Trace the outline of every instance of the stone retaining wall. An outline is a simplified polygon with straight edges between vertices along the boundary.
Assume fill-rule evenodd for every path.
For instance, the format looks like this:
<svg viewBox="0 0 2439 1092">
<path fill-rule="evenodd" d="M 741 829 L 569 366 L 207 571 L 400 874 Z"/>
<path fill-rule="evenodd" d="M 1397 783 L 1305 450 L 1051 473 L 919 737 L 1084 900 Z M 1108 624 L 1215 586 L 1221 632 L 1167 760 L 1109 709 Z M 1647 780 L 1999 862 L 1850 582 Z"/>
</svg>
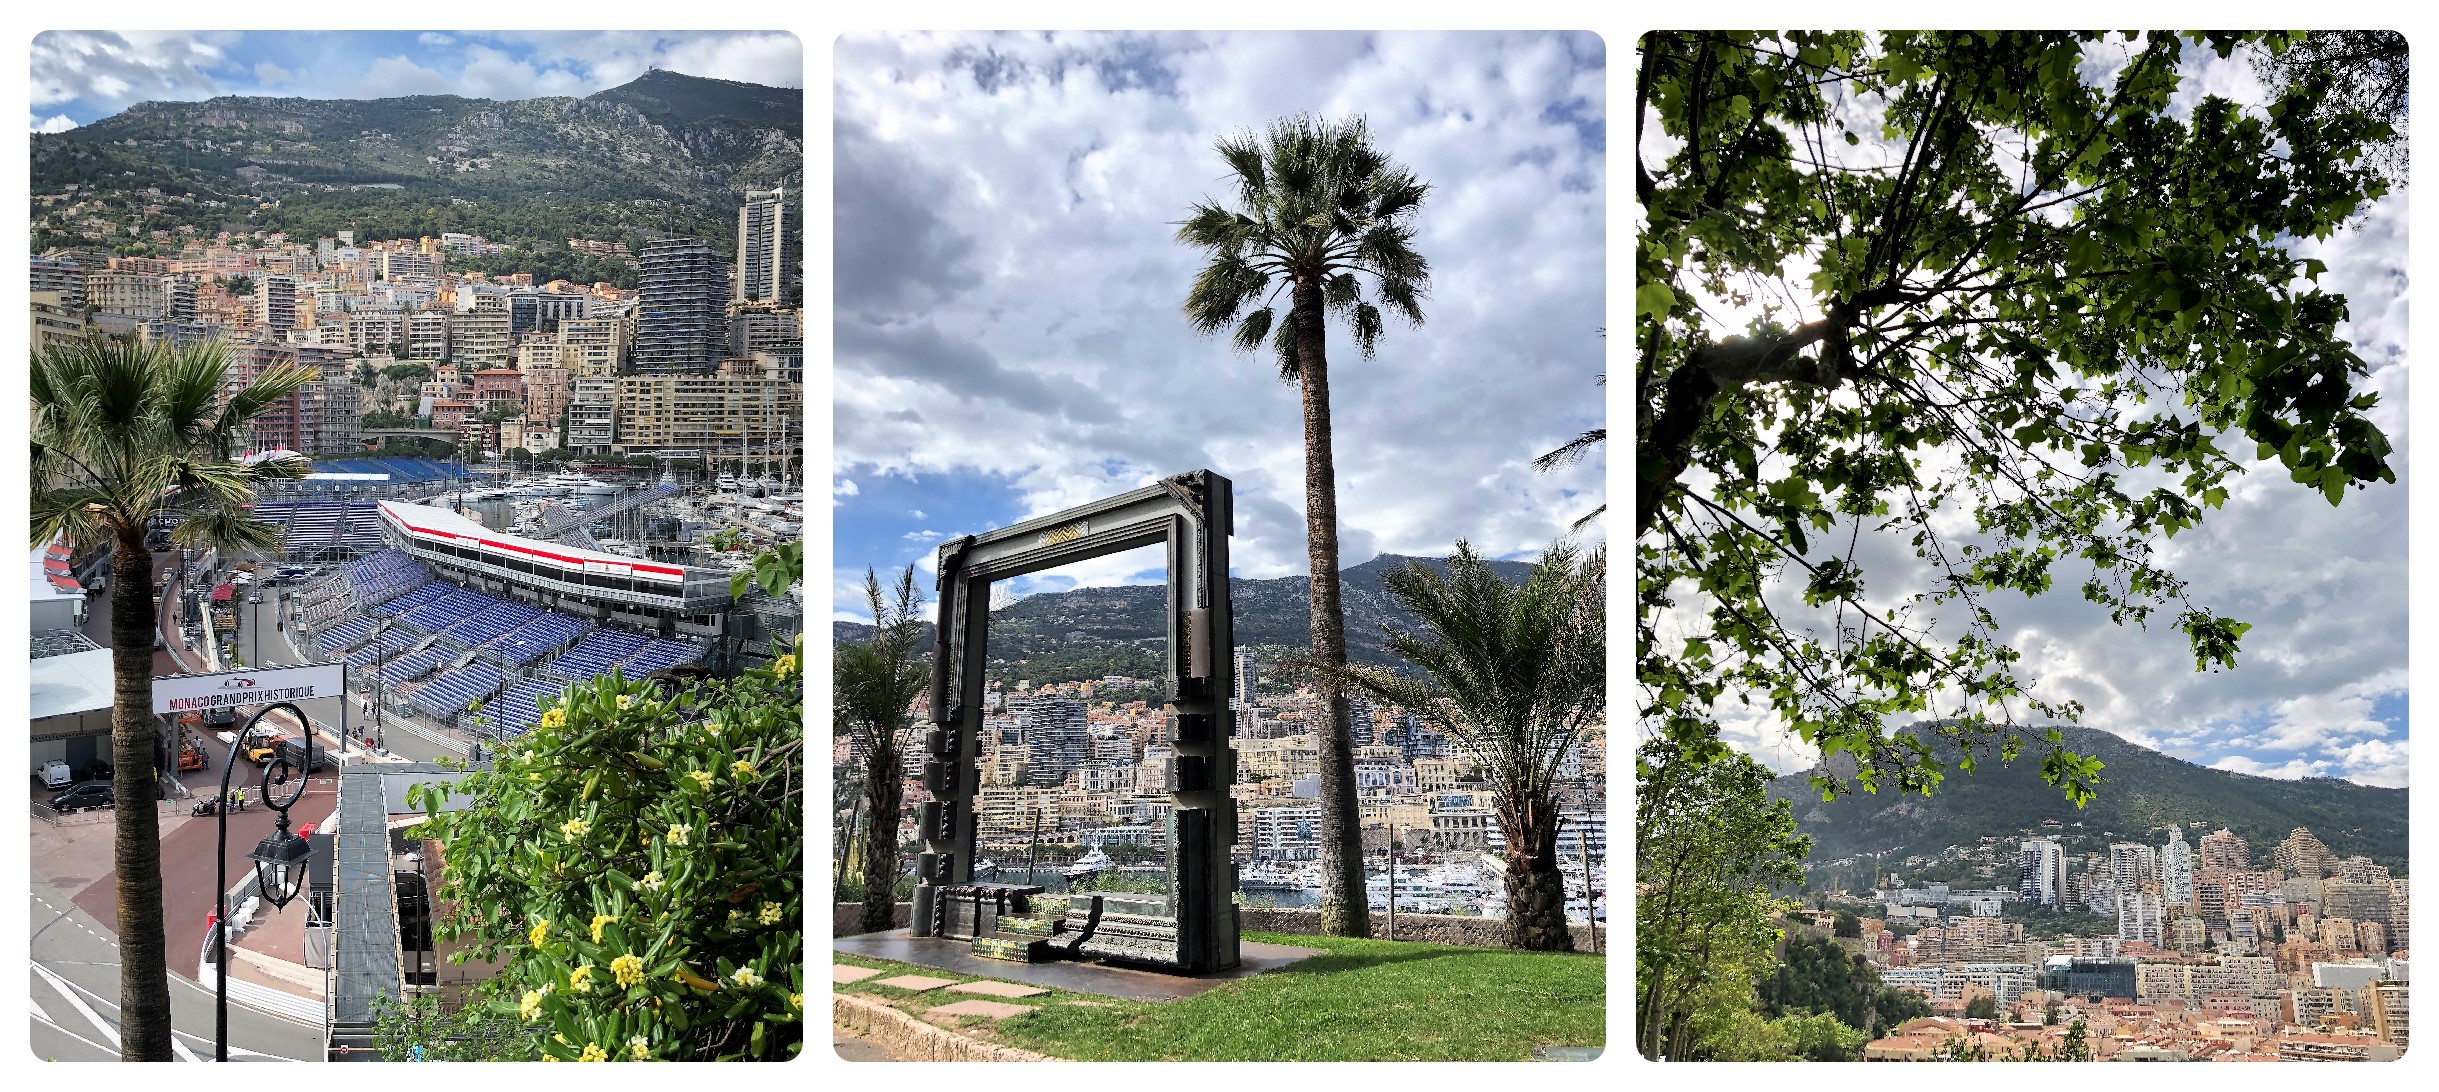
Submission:
<svg viewBox="0 0 2439 1092">
<path fill-rule="evenodd" d="M 1491 948 L 1505 947 L 1507 930 L 1505 919 L 1401 912 L 1396 917 L 1396 940 Z M 1301 935 L 1320 935 L 1318 910 L 1240 908 L 1240 924 L 1244 930 Z M 1575 950 L 1607 952 L 1606 926 L 1595 929 L 1581 924 L 1569 926 Z M 837 903 L 834 910 L 833 936 L 855 935 L 862 907 L 854 903 Z M 1371 936 L 1388 940 L 1388 915 L 1377 910 L 1370 915 Z M 911 903 L 897 903 L 894 928 L 905 928 L 911 923 Z"/>
<path fill-rule="evenodd" d="M 1508 929 L 1505 919 L 1401 912 L 1396 915 L 1396 940 L 1491 948 L 1505 947 Z M 1268 909 L 1240 908 L 1240 923 L 1243 930 L 1302 935 L 1320 935 L 1319 912 L 1314 909 Z M 1570 931 L 1576 951 L 1606 951 L 1606 927 L 1595 929 L 1582 925 L 1571 925 Z M 1370 935 L 1376 939 L 1388 939 L 1389 916 L 1380 910 L 1370 913 Z"/>
<path fill-rule="evenodd" d="M 844 993 L 834 994 L 833 1023 L 871 1040 L 912 1061 L 949 1062 L 1039 1062 L 1063 1060 L 1022 1050 L 982 1042 L 934 1025 L 882 1003 Z"/>
</svg>

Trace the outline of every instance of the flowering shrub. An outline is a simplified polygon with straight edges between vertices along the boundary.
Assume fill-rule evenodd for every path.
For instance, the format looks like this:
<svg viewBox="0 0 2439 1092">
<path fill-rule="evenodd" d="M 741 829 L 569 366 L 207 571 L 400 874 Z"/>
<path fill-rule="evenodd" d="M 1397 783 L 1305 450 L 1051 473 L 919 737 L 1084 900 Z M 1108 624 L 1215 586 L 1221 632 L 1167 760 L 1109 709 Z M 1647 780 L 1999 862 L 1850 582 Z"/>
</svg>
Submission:
<svg viewBox="0 0 2439 1092">
<path fill-rule="evenodd" d="M 674 693 L 651 681 L 610 677 L 571 689 L 530 734 L 500 748 L 489 771 L 472 771 L 454 786 L 422 785 L 411 798 L 432 817 L 424 829 L 443 844 L 440 937 L 468 944 L 454 959 L 503 960 L 503 970 L 467 1005 L 466 1022 L 514 1025 L 489 1057 L 549 1061 L 658 1060 L 782 1060 L 798 1054 L 803 1040 L 803 709 L 794 655 L 735 680 L 695 680 Z M 471 797 L 471 808 L 440 812 L 444 796 Z"/>
</svg>

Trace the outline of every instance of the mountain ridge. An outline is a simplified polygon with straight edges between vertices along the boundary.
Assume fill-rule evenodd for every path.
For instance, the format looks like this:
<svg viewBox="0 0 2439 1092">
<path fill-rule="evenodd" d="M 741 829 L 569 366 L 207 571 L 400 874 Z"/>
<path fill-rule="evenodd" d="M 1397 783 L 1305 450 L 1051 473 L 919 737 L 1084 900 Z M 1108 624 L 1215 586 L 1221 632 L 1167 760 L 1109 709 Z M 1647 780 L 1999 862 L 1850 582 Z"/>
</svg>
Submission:
<svg viewBox="0 0 2439 1092">
<path fill-rule="evenodd" d="M 2152 750 L 2100 729 L 2058 724 L 2064 746 L 2105 763 L 2094 801 L 2078 811 L 2040 777 L 2038 752 L 2030 747 L 2011 765 L 1977 753 L 1977 773 L 1967 776 L 1953 768 L 1959 749 L 1952 743 L 1934 742 L 1934 755 L 1951 769 L 1932 797 L 1850 792 L 1824 803 L 1809 781 L 1822 767 L 1777 777 L 1768 788 L 1771 797 L 1791 800 L 1800 830 L 1814 838 L 1813 861 L 1828 861 L 1877 852 L 1897 856 L 1936 855 L 1950 845 L 1974 845 L 1983 837 L 2011 838 L 2056 833 L 2078 842 L 2134 841 L 2159 843 L 2168 824 L 2184 826 L 2191 842 L 2199 822 L 2205 831 L 2225 827 L 2246 838 L 2257 862 L 2296 827 L 2307 827 L 2341 856 L 2362 854 L 2403 874 L 2406 864 L 2408 791 L 2324 778 L 2284 780 L 2212 769 Z"/>
</svg>

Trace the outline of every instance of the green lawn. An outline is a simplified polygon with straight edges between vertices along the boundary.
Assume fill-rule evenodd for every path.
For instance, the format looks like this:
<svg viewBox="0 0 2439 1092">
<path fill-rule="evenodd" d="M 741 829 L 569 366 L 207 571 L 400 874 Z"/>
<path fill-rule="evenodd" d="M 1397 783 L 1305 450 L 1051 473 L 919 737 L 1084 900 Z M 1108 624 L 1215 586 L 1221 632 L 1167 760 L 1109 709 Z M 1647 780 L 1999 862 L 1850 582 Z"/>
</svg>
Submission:
<svg viewBox="0 0 2439 1092">
<path fill-rule="evenodd" d="M 978 1038 L 1066 1059 L 1122 1061 L 1521 1061 L 1537 1046 L 1601 1047 L 1604 1033 L 1605 956 L 1531 953 L 1425 944 L 1248 932 L 1246 940 L 1324 949 L 1322 954 L 1280 970 L 1223 985 L 1194 997 L 1170 1002 L 1138 1002 L 1056 990 L 1020 1001 L 1040 1010 L 998 1021 L 966 1017 L 962 1030 Z M 838 989 L 918 1012 L 963 995 L 915 994 L 866 981 Z M 834 962 L 964 980 L 974 977 L 834 953 Z"/>
</svg>

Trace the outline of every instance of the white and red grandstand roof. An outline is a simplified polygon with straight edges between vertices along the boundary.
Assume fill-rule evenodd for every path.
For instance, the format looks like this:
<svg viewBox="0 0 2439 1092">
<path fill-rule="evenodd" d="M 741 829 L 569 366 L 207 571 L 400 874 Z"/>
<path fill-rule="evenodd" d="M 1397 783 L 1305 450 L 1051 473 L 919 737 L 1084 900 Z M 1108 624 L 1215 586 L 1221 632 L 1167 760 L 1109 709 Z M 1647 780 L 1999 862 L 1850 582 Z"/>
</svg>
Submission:
<svg viewBox="0 0 2439 1092">
<path fill-rule="evenodd" d="M 549 564 L 572 571 L 621 576 L 676 585 L 684 583 L 685 571 L 682 567 L 498 532 L 449 510 L 431 506 L 383 500 L 378 505 L 384 523 L 411 538 L 513 555 L 530 563 Z"/>
</svg>

